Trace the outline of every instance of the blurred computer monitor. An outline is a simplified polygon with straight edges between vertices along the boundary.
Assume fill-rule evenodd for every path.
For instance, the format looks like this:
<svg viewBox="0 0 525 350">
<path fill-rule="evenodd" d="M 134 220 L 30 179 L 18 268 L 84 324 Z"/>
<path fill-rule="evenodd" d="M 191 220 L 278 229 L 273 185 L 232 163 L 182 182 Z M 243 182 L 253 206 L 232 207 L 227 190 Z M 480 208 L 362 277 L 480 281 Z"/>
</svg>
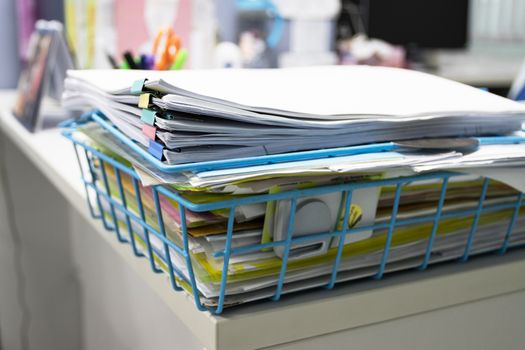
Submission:
<svg viewBox="0 0 525 350">
<path fill-rule="evenodd" d="M 467 43 L 468 13 L 469 0 L 360 0 L 360 7 L 363 11 L 366 30 L 369 37 L 382 39 L 393 44 L 402 45 L 406 47 L 422 49 L 433 48 L 464 48 Z"/>
</svg>

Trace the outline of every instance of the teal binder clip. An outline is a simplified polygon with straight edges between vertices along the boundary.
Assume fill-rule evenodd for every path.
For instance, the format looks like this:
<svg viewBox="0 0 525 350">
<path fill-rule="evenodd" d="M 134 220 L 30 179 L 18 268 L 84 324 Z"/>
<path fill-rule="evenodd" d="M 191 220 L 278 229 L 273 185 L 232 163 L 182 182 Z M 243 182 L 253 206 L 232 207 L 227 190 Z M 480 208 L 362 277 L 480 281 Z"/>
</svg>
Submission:
<svg viewBox="0 0 525 350">
<path fill-rule="evenodd" d="M 140 94 L 143 90 L 144 85 L 147 79 L 140 79 L 135 81 L 134 81 L 130 90 L 130 93 L 133 94 Z"/>
<path fill-rule="evenodd" d="M 141 120 L 147 124 L 153 126 L 155 122 L 155 119 L 156 111 L 147 109 L 143 109 L 141 112 Z"/>
</svg>

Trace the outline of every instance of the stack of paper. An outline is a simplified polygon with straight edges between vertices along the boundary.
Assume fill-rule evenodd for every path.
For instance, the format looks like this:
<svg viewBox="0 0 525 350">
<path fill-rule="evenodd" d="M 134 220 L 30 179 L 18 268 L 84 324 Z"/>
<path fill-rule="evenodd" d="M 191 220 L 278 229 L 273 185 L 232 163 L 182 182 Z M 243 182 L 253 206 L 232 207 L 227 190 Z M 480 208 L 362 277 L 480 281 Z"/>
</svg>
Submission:
<svg viewBox="0 0 525 350">
<path fill-rule="evenodd" d="M 216 306 L 222 274 L 223 260 L 219 253 L 225 249 L 226 236 L 225 231 L 228 212 L 212 212 L 198 213 L 187 211 L 187 218 L 191 255 L 201 300 L 206 306 Z M 225 306 L 230 306 L 271 296 L 274 292 L 280 270 L 281 258 L 271 250 L 261 250 L 248 253 L 232 255 L 229 262 L 228 283 L 226 291 Z M 386 229 L 376 229 L 368 239 L 355 241 L 344 246 L 337 281 L 343 281 L 375 275 L 386 243 Z M 394 271 L 418 266 L 422 263 L 433 223 L 428 221 L 423 224 L 406 225 L 397 227 L 394 232 L 386 271 Z M 298 258 L 291 256 L 285 278 L 284 293 L 318 286 L 328 283 L 337 247 L 333 244 L 324 254 Z M 441 219 L 429 263 L 449 260 L 462 256 L 473 219 L 472 215 Z M 402 220 L 434 214 L 440 191 L 440 181 L 429 181 L 405 186 L 400 203 L 398 219 Z M 502 245 L 513 209 L 505 209 L 481 214 L 471 253 L 476 254 L 496 249 Z M 442 215 L 458 210 L 465 210 L 477 207 L 483 181 L 476 177 L 460 177 L 450 182 Z M 259 217 L 244 222 L 241 214 L 245 208 L 240 207 L 236 213 L 237 221 L 234 227 L 232 249 L 259 243 L 263 240 L 264 224 Z M 176 203 L 161 199 L 163 214 L 168 236 L 177 244 L 182 245 L 179 216 Z M 486 206 L 516 201 L 516 191 L 501 183 L 491 181 L 485 202 Z M 389 222 L 395 187 L 383 187 L 378 203 L 376 223 Z M 158 229 L 151 192 L 145 187 L 141 191 L 146 213 L 146 221 L 153 227 Z M 510 241 L 511 245 L 525 243 L 525 215 L 520 215 L 516 222 L 514 231 Z M 162 242 L 153 235 L 149 236 L 161 267 L 167 271 L 166 256 Z M 179 254 L 171 249 L 170 258 L 176 269 L 189 277 L 186 263 Z M 137 211 L 129 178 L 125 175 L 123 179 L 129 206 L 132 210 Z M 147 255 L 144 232 L 138 224 L 132 222 L 136 240 L 142 248 Z M 194 195 L 195 202 L 216 200 L 220 197 L 208 194 Z M 115 197 L 119 197 L 115 177 L 111 175 L 111 186 Z M 126 231 L 124 214 L 118 213 L 122 231 Z M 103 201 L 103 207 L 109 213 L 107 202 Z M 192 194 L 181 192 L 190 198 Z"/>
<path fill-rule="evenodd" d="M 172 164 L 244 157 L 399 140 L 430 137 L 496 135 L 506 134 L 520 129 L 525 117 L 525 106 L 471 87 L 419 72 L 399 69 L 357 66 L 353 67 L 318 67 L 275 70 L 231 70 L 154 72 L 146 71 L 71 71 L 66 81 L 65 106 L 76 109 L 88 106 L 101 110 L 121 131 L 147 148 L 153 140 L 160 144 L 166 161 Z M 132 84 L 138 81 L 140 85 L 134 91 Z"/>
<path fill-rule="evenodd" d="M 521 125 L 525 119 L 525 106 L 474 88 L 425 74 L 407 70 L 361 67 L 327 67 L 274 70 L 186 71 L 168 72 L 134 71 L 71 71 L 66 82 L 65 105 L 73 109 L 97 108 L 119 130 L 146 150 L 162 149 L 154 155 L 168 164 L 187 163 L 412 139 L 498 135 L 511 135 L 519 141 Z M 469 150 L 441 147 L 441 151 L 393 146 L 387 151 L 214 170 L 167 173 L 161 171 L 96 123 L 89 123 L 79 129 L 85 142 L 123 164 L 134 168 L 141 180 L 140 192 L 146 221 L 150 227 L 159 230 L 153 192 L 149 186 L 160 184 L 195 204 L 239 199 L 255 195 L 355 182 L 361 183 L 436 170 L 460 169 L 477 175 L 450 177 L 430 263 L 458 258 L 463 254 L 474 218 L 472 213 L 461 216 L 448 214 L 477 208 L 484 184 L 482 176 L 486 169 L 497 170 L 499 166 L 517 170 L 525 164 L 525 145 L 506 142 L 482 143 L 478 149 Z M 337 281 L 344 281 L 375 275 L 387 240 L 387 228 L 367 229 L 374 223 L 385 224 L 390 222 L 396 186 L 358 188 L 353 191 L 348 228 L 364 228 L 346 236 Z M 191 257 L 201 301 L 208 306 L 216 306 L 221 282 L 229 209 L 199 212 L 185 210 Z M 233 254 L 229 260 L 225 307 L 272 296 L 281 270 L 283 246 Z M 235 206 L 232 248 L 282 240 L 290 212 L 290 199 Z M 337 251 L 338 237 L 292 246 L 283 287 L 284 294 L 328 283 Z M 345 194 L 336 192 L 298 200 L 294 236 L 342 229 Z M 415 267 L 422 263 L 434 222 L 430 219 L 395 227 L 386 269 L 392 271 Z M 403 185 L 397 220 L 418 219 L 434 215 L 441 192 L 442 178 Z M 475 254 L 496 249 L 502 245 L 514 208 L 509 206 L 481 213 L 471 252 Z M 160 201 L 166 233 L 173 242 L 182 246 L 182 225 L 178 203 L 162 195 Z M 519 186 L 491 180 L 485 198 L 484 207 L 516 202 Z M 121 195 L 116 172 L 110 164 L 95 161 L 89 163 L 99 185 L 106 174 L 112 196 L 118 199 Z M 120 174 L 128 208 L 135 213 L 140 212 L 131 176 Z M 525 214 L 519 212 L 510 241 L 511 245 L 525 242 Z M 168 260 L 161 240 L 150 234 L 155 260 L 167 271 Z M 188 278 L 189 272 L 185 259 L 173 250 L 169 252 L 174 268 Z M 147 255 L 145 231 L 138 222 L 130 220 L 134 237 Z M 124 214 L 116 209 L 116 218 L 125 233 L 128 224 Z M 109 202 L 101 198 L 100 206 L 109 220 L 112 216 Z"/>
</svg>

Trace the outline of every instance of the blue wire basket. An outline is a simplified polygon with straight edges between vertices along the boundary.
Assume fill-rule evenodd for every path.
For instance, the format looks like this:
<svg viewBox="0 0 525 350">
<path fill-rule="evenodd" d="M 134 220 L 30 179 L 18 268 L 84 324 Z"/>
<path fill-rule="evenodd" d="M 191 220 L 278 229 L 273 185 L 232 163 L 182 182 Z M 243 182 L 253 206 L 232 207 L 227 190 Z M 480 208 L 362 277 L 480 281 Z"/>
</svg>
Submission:
<svg viewBox="0 0 525 350">
<path fill-rule="evenodd" d="M 74 127 L 63 132 L 72 141 L 81 171 L 89 209 L 92 216 L 101 220 L 105 228 L 114 233 L 119 242 L 129 244 L 135 256 L 148 259 L 153 273 L 167 273 L 172 287 L 175 291 L 185 290 L 193 295 L 198 310 L 219 314 L 228 306 L 227 295 L 232 256 L 270 250 L 280 246 L 283 252 L 274 274 L 275 280 L 267 297 L 275 301 L 280 299 L 283 294 L 294 292 L 293 288 L 287 289 L 286 277 L 295 262 L 290 256 L 291 247 L 326 239 L 338 239 L 329 256 L 330 271 L 321 283 L 310 287 L 334 288 L 335 284 L 343 281 L 340 268 L 345 249 L 355 243 L 345 243 L 349 236 L 367 231 L 383 230 L 385 234 L 382 247 L 379 252 L 379 263 L 366 276 L 381 280 L 385 273 L 389 272 L 389 256 L 397 229 L 414 225 L 426 225 L 429 229 L 424 238 L 425 246 L 416 262 L 410 268 L 424 271 L 431 263 L 449 260 L 467 261 L 471 255 L 492 252 L 503 254 L 511 247 L 520 247 L 525 240 L 513 235 L 523 202 L 523 193 L 515 191 L 512 196 L 496 203 L 487 203 L 486 199 L 492 181 L 487 178 L 480 180 L 480 192 L 475 205 L 465 209 L 443 210 L 450 185 L 455 179 L 466 175 L 449 172 L 440 172 L 395 178 L 354 182 L 311 188 L 290 190 L 277 193 L 252 195 L 233 199 L 204 203 L 193 202 L 171 188 L 159 185 L 150 187 L 155 215 L 153 219 L 147 217 L 144 200 L 144 189 L 135 170 L 87 144 L 75 136 Z M 199 290 L 195 261 L 190 248 L 190 236 L 186 222 L 188 212 L 206 212 L 216 210 L 227 211 L 224 248 L 214 253 L 214 257 L 222 259 L 222 267 L 218 282 L 218 295 L 213 298 L 214 302 L 203 302 L 203 297 Z M 235 247 L 232 243 L 234 234 L 236 208 L 245 205 L 289 200 L 290 208 L 285 237 L 281 240 Z M 302 199 L 331 193 L 341 193 L 344 199 L 341 203 L 342 224 L 339 229 L 294 237 L 295 214 L 298 201 Z M 353 192 L 366 188 L 389 188 L 392 194 L 389 219 L 357 227 L 349 227 Z M 398 215 L 405 187 L 438 181 L 438 198 L 430 213 L 407 218 Z M 445 220 L 464 217 L 471 218 L 466 239 L 458 256 L 441 259 L 434 249 L 440 225 Z M 488 248 L 476 248 L 476 237 L 482 216 L 491 213 L 505 213 L 507 220 L 501 230 L 501 240 Z M 169 227 L 165 223 L 165 206 L 175 202 L 180 219 L 180 241 L 176 242 L 168 236 Z M 211 165 L 193 164 L 192 169 L 209 169 Z M 161 249 L 155 248 L 152 242 L 152 237 L 161 242 Z M 132 192 L 125 190 L 125 182 L 131 183 Z M 173 259 L 179 259 L 183 263 L 175 264 Z M 234 160 L 229 163 L 235 166 L 239 163 Z M 219 162 L 219 168 L 223 168 L 225 164 Z M 362 152 L 362 148 L 356 147 L 357 152 Z M 520 142 L 511 138 L 508 142 Z M 103 119 L 101 125 L 107 127 Z"/>
</svg>

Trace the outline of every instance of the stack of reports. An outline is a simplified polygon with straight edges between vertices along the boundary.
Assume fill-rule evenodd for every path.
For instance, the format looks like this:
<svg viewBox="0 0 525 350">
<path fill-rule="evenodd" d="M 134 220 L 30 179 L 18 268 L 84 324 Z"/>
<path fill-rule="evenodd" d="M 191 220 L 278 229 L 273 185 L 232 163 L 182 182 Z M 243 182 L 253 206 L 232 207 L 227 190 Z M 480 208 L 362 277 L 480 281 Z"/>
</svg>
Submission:
<svg viewBox="0 0 525 350">
<path fill-rule="evenodd" d="M 141 203 L 137 202 L 133 179 L 94 157 L 87 162 L 96 182 L 102 188 L 106 179 L 111 196 L 121 200 L 125 197 L 127 207 L 139 216 L 142 208 L 147 225 L 160 231 L 157 213 L 160 208 L 166 234 L 176 245 L 183 246 L 182 226 L 187 227 L 190 256 L 201 302 L 208 307 L 216 307 L 220 292 L 228 218 L 234 217 L 232 249 L 285 240 L 289 219 L 293 207 L 289 198 L 237 206 L 233 213 L 226 209 L 197 212 L 186 209 L 183 223 L 178 202 L 160 194 L 158 207 L 151 186 L 161 186 L 193 203 L 210 203 L 333 185 L 335 190 L 315 196 L 299 197 L 294 214 L 294 236 L 350 229 L 358 230 L 346 236 L 342 250 L 338 251 L 339 237 L 330 237 L 295 245 L 286 254 L 283 246 L 246 250 L 229 256 L 224 307 L 273 296 L 279 279 L 284 254 L 287 260 L 282 292 L 287 293 L 330 283 L 335 258 L 340 254 L 337 282 L 376 275 L 387 244 L 390 248 L 385 272 L 394 271 L 461 257 L 469 240 L 469 253 L 475 254 L 502 248 L 511 217 L 515 216 L 514 231 L 505 246 L 525 243 L 524 216 L 512 206 L 525 186 L 515 177 L 525 163 L 525 145 L 520 144 L 522 123 L 525 119 L 525 107 L 500 97 L 463 85 L 421 73 L 397 69 L 364 67 L 324 67 L 280 70 L 185 71 L 177 72 L 125 71 L 71 71 L 66 82 L 64 105 L 75 110 L 95 109 L 114 128 L 165 164 L 184 164 L 378 143 L 384 145 L 380 152 L 359 152 L 338 157 L 301 160 L 292 153 L 289 162 L 166 174 L 97 123 L 86 123 L 77 130 L 82 141 L 135 171 L 141 182 L 139 188 Z M 167 271 L 170 259 L 174 268 L 188 279 L 190 271 L 184 258 L 172 249 L 167 253 L 161 240 L 147 232 L 138 222 L 131 221 L 133 237 L 144 254 L 149 254 L 148 240 L 158 265 Z M 351 183 L 365 184 L 435 170 L 456 170 L 468 175 L 448 176 L 445 190 L 443 177 L 405 183 L 396 202 L 397 187 L 386 184 L 353 189 L 351 198 L 335 186 Z M 405 141 L 444 137 L 451 146 L 427 148 Z M 439 204 L 442 218 L 434 233 L 432 220 L 417 220 L 434 215 Z M 109 220 L 113 207 L 101 196 L 100 205 Z M 485 206 L 497 208 L 477 216 L 472 210 L 478 208 L 481 200 Z M 127 224 L 125 213 L 116 210 L 116 220 L 124 229 Z M 393 207 L 400 222 L 389 235 Z M 455 139 L 462 146 L 465 140 L 476 141 L 472 148 L 455 147 Z M 477 136 L 501 136 L 486 142 L 480 142 Z M 350 200 L 348 220 L 344 222 L 345 201 Z M 431 234 L 433 238 L 432 254 L 425 257 Z M 477 228 L 475 236 L 470 235 L 474 220 Z M 192 289 L 186 282 L 179 281 L 186 290 Z"/>
<path fill-rule="evenodd" d="M 145 71 L 70 71 L 65 83 L 64 106 L 74 109 L 90 106 L 98 109 L 127 136 L 150 150 L 160 159 L 173 164 L 266 155 L 297 151 L 420 138 L 491 135 L 500 135 L 519 130 L 525 118 L 525 107 L 500 97 L 457 83 L 418 72 L 391 68 L 358 66 L 271 70 L 234 70 L 149 72 Z"/>
</svg>

